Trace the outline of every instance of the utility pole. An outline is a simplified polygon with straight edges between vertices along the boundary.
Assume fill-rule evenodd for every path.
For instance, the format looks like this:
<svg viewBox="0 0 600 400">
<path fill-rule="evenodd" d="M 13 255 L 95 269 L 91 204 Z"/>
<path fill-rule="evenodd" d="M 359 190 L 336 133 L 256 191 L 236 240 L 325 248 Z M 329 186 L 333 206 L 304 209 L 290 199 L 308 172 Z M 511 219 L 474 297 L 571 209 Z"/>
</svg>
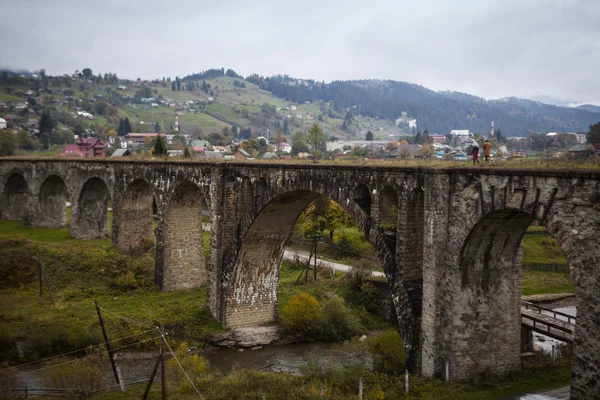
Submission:
<svg viewBox="0 0 600 400">
<path fill-rule="evenodd" d="M 160 353 L 161 365 L 161 392 L 162 400 L 167 400 L 166 376 L 165 359 L 163 346 L 162 341 L 163 339 L 165 341 L 162 324 L 159 328 L 161 335 L 161 340 L 159 349 Z"/>
<path fill-rule="evenodd" d="M 100 308 L 97 301 L 94 302 L 96 308 L 104 338 L 106 347 L 109 357 L 115 378 L 118 384 L 121 385 L 115 362 L 113 356 L 113 354 L 111 350 L 104 323 L 101 313 Z"/>
<path fill-rule="evenodd" d="M 317 237 L 316 234 L 313 238 L 314 254 L 314 273 L 313 275 L 315 283 L 317 280 Z"/>
</svg>

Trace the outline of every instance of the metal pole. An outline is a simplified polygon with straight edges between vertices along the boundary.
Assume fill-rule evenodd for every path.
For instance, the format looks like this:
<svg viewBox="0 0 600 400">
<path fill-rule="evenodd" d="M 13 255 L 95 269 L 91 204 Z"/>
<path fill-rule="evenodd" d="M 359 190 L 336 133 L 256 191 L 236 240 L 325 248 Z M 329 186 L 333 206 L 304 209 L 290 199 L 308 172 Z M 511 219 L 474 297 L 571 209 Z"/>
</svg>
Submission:
<svg viewBox="0 0 600 400">
<path fill-rule="evenodd" d="M 405 393 L 408 394 L 409 392 L 409 377 L 408 370 L 405 370 Z"/>
<path fill-rule="evenodd" d="M 104 323 L 101 313 L 100 308 L 97 301 L 94 302 L 96 308 L 104 338 L 107 350 L 113 371 L 117 384 L 121 384 L 114 360 L 113 355 L 111 350 Z"/>
<path fill-rule="evenodd" d="M 314 280 L 316 283 L 317 279 L 317 240 L 316 235 L 313 240 L 314 240 L 314 255 L 315 253 L 314 262 Z"/>
<path fill-rule="evenodd" d="M 160 357 L 161 361 L 161 388 L 162 400 L 167 400 L 166 376 L 165 360 L 163 347 L 161 342 L 159 346 Z M 160 328 L 161 335 L 163 334 L 162 325 Z"/>
<path fill-rule="evenodd" d="M 142 400 L 146 400 L 150 390 L 152 384 L 158 369 L 158 367 L 161 363 L 162 359 L 162 356 L 159 351 L 159 356 L 154 366 L 149 380 L 146 386 L 144 394 L 142 398 Z"/>
<path fill-rule="evenodd" d="M 38 261 L 39 281 L 39 303 L 42 304 L 43 302 L 43 289 L 42 274 L 41 259 L 39 253 L 38 255 Z"/>
</svg>

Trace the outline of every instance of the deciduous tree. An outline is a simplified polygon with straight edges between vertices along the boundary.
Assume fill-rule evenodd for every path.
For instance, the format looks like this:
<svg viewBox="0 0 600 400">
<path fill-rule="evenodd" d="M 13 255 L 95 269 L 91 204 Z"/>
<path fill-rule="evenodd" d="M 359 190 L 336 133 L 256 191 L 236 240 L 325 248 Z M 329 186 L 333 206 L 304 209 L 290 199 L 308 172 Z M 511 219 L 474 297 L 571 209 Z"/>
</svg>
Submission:
<svg viewBox="0 0 600 400">
<path fill-rule="evenodd" d="M 319 148 L 325 145 L 325 136 L 324 132 L 318 123 L 314 123 L 309 131 L 307 136 L 307 140 L 308 144 L 312 147 L 313 151 L 313 155 L 315 160 L 317 159 L 318 153 Z"/>
</svg>

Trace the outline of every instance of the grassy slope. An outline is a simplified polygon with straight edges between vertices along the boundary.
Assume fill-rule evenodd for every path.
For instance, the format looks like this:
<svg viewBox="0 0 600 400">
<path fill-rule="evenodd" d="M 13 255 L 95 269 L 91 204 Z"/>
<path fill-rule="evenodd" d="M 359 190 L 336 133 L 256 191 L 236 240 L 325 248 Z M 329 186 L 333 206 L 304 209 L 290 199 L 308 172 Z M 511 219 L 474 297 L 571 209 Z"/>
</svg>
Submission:
<svg viewBox="0 0 600 400">
<path fill-rule="evenodd" d="M 98 342 L 99 334 L 93 300 L 97 300 L 103 307 L 116 314 L 106 316 L 110 335 L 114 338 L 136 334 L 158 323 L 164 324 L 173 337 L 192 341 L 200 339 L 204 333 L 221 330 L 220 326 L 212 317 L 206 306 L 206 288 L 177 292 L 162 292 L 154 287 L 154 252 L 135 258 L 122 255 L 112 248 L 110 239 L 84 241 L 70 237 L 68 229 L 31 228 L 21 221 L 0 221 L 0 273 L 4 282 L 0 292 L 0 342 L 15 350 L 12 341 L 16 338 L 27 339 L 34 348 L 33 358 L 76 349 Z M 42 256 L 50 279 L 55 287 L 52 293 L 57 306 L 51 307 L 46 286 L 43 304 L 39 305 L 39 290 L 37 278 L 37 253 Z M 210 237 L 207 231 L 204 236 L 205 253 L 209 253 Z M 15 265 L 19 265 L 19 271 L 10 272 Z M 124 316 L 124 320 L 114 315 Z"/>
</svg>

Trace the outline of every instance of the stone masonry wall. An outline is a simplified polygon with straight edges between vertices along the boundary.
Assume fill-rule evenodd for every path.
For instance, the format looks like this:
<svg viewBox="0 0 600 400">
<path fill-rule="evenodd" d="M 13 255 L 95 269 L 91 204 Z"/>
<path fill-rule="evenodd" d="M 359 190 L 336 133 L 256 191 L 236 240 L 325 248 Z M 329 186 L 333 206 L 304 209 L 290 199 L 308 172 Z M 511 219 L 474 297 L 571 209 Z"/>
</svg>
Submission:
<svg viewBox="0 0 600 400">
<path fill-rule="evenodd" d="M 228 327 L 267 323 L 276 318 L 278 265 L 288 229 L 306 197 L 325 194 L 345 208 L 363 230 L 383 265 L 399 319 L 399 329 L 409 347 L 409 359 L 420 353 L 418 369 L 427 376 L 442 376 L 446 361 L 450 366 L 451 379 L 471 379 L 483 373 L 501 373 L 518 368 L 517 357 L 520 340 L 518 299 L 520 294 L 519 241 L 528 223 L 535 219 L 558 239 L 573 270 L 579 312 L 572 371 L 572 399 L 600 397 L 600 250 L 597 234 L 600 230 L 600 174 L 583 172 L 505 171 L 498 169 L 455 169 L 395 168 L 364 165 L 357 166 L 258 164 L 44 160 L 0 160 L 0 211 L 3 218 L 35 216 L 42 208 L 38 204 L 44 181 L 54 174 L 64 181 L 73 206 L 72 235 L 85 238 L 107 234 L 104 215 L 109 201 L 113 201 L 113 243 L 127 241 L 126 190 L 138 178 L 150 186 L 158 206 L 159 224 L 157 231 L 156 283 L 166 290 L 180 290 L 204 272 L 201 233 L 201 197 L 208 199 L 212 221 L 210 261 L 206 267 L 208 303 L 214 315 Z M 393 239 L 382 233 L 376 221 L 383 189 L 391 188 L 407 211 L 398 213 L 398 231 Z M 182 203 L 175 202 L 177 189 L 186 182 L 198 188 Z M 369 213 L 352 199 L 359 191 L 362 203 L 369 192 L 372 206 Z M 411 204 L 411 192 L 423 190 L 423 218 L 418 199 Z M 417 289 L 422 255 L 422 297 Z M 174 269 L 182 260 L 189 263 L 180 274 Z M 17 186 L 8 181 L 17 174 L 23 178 Z M 422 253 L 418 249 L 420 239 L 419 220 L 422 220 Z M 10 197 L 16 194 L 23 197 L 16 201 Z"/>
<path fill-rule="evenodd" d="M 119 223 L 120 239 L 117 246 L 122 250 L 130 253 L 135 254 L 154 243 L 155 240 L 152 204 L 153 197 L 151 187 L 144 181 L 138 180 L 129 185 L 123 197 L 123 201 L 120 210 L 120 218 Z"/>
<path fill-rule="evenodd" d="M 164 222 L 164 248 L 163 252 L 164 267 L 163 290 L 167 291 L 194 288 L 206 283 L 206 273 L 204 259 L 204 254 L 202 220 L 202 206 L 200 189 L 191 183 L 187 183 L 177 188 L 169 203 Z"/>
</svg>

